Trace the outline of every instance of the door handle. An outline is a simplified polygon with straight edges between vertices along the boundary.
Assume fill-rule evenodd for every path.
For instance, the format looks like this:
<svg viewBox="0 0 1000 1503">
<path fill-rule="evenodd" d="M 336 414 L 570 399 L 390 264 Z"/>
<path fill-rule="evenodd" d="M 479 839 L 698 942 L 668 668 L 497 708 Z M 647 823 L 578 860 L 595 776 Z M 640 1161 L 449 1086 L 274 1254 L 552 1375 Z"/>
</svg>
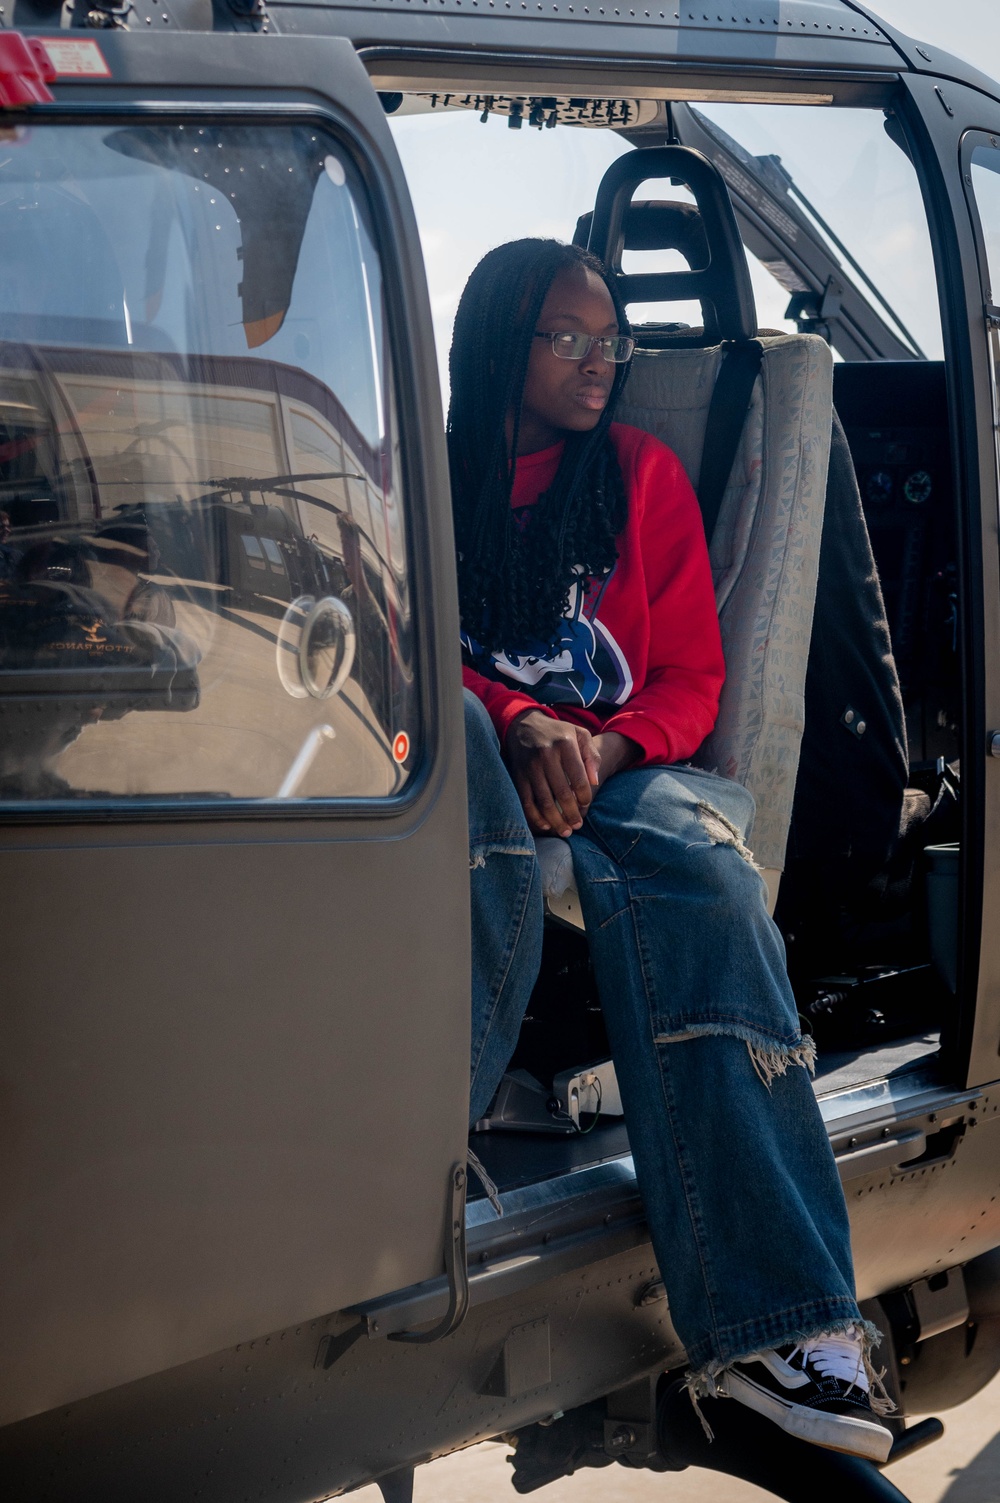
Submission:
<svg viewBox="0 0 1000 1503">
<path fill-rule="evenodd" d="M 924 1150 L 927 1136 L 923 1130 L 915 1129 L 887 1138 L 878 1139 L 859 1147 L 835 1153 L 835 1160 L 842 1179 L 847 1179 L 872 1172 L 883 1167 L 895 1166 L 903 1160 L 917 1159 Z"/>
</svg>

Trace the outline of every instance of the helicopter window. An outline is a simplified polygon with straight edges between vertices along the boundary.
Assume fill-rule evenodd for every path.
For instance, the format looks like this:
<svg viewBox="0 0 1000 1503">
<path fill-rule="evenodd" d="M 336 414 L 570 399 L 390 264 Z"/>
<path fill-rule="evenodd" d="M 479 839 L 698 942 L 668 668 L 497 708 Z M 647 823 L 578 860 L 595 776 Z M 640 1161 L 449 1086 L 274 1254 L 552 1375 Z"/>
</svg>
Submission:
<svg viewBox="0 0 1000 1503">
<path fill-rule="evenodd" d="M 646 100 L 615 102 L 616 111 L 628 104 L 629 120 L 609 119 L 609 100 L 583 115 L 569 98 L 523 99 L 517 129 L 510 129 L 511 99 L 479 93 L 393 95 L 389 122 L 405 167 L 423 240 L 443 382 L 447 388 L 446 354 L 460 290 L 476 262 L 492 245 L 523 235 L 550 235 L 571 240 L 578 215 L 592 206 L 598 183 L 612 160 L 632 148 L 612 127 L 627 124 L 634 144 L 657 144 L 671 133 L 719 162 L 735 199 L 751 207 L 759 222 L 755 233 L 740 221 L 761 326 L 780 331 L 811 330 L 833 336 L 834 351 L 844 359 L 942 357 L 942 340 L 933 256 L 916 174 L 880 111 L 799 104 L 673 103 L 669 121 L 662 104 Z M 889 330 L 884 348 L 853 346 L 848 338 L 849 314 L 831 327 L 829 317 L 839 312 L 840 282 L 873 310 L 866 318 Z M 683 269 L 684 259 L 677 252 L 627 251 L 622 266 L 628 272 Z M 701 323 L 698 304 L 644 305 L 641 320 Z M 680 185 L 648 184 L 640 196 L 690 203 L 691 195 Z"/>
<path fill-rule="evenodd" d="M 344 154 L 315 127 L 154 125 L 36 126 L 4 132 L 0 187 L 5 259 L 0 314 L 0 800 L 20 801 L 286 799 L 389 796 L 404 786 L 418 734 L 399 446 L 379 262 L 364 191 Z"/>
<path fill-rule="evenodd" d="M 994 306 L 1000 305 L 1000 148 L 978 146 L 972 151 L 971 164 L 972 183 L 986 254 L 990 284 L 990 297 Z"/>
<path fill-rule="evenodd" d="M 940 359 L 943 348 L 935 273 L 927 221 L 914 168 L 896 140 L 896 122 L 877 111 L 806 106 L 704 104 L 681 111 L 708 126 L 716 140 L 728 141 L 749 171 L 751 195 L 755 187 L 771 188 L 770 218 L 793 261 L 806 236 L 827 249 L 835 279 L 857 289 L 908 351 L 919 358 Z M 762 321 L 768 322 L 777 302 L 784 319 L 801 320 L 812 312 L 799 268 L 758 244 L 753 247 L 772 280 L 766 303 L 755 280 Z M 741 197 L 738 163 L 730 159 L 725 174 L 732 192 Z M 858 358 L 856 351 L 844 350 L 844 359 Z"/>
</svg>

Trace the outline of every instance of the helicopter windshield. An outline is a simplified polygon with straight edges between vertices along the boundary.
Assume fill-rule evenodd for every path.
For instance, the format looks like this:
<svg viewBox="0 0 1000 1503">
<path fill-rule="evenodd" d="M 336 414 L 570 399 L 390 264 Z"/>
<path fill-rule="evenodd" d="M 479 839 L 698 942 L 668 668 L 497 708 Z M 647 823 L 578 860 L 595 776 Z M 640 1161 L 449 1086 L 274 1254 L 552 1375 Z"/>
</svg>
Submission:
<svg viewBox="0 0 1000 1503">
<path fill-rule="evenodd" d="M 900 146 L 895 120 L 870 111 L 795 106 L 711 104 L 691 110 L 740 144 L 759 172 L 770 178 L 777 193 L 786 193 L 797 219 L 803 218 L 813 238 L 828 249 L 842 276 L 856 287 L 919 358 L 941 359 L 943 348 L 932 252 L 916 174 Z M 785 290 L 780 268 L 766 267 Z"/>
</svg>

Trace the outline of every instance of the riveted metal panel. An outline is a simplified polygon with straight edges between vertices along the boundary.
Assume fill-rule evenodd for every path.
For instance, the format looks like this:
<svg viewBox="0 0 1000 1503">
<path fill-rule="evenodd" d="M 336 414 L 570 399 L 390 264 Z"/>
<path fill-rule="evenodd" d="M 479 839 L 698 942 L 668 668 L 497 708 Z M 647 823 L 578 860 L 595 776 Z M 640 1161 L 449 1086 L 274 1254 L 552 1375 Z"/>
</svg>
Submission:
<svg viewBox="0 0 1000 1503">
<path fill-rule="evenodd" d="M 685 5 L 616 0 L 336 0 L 330 4 L 305 6 L 294 0 L 273 0 L 268 9 L 275 29 L 300 34 L 335 32 L 352 38 L 357 45 L 412 45 L 424 48 L 475 48 L 527 54 L 625 55 L 674 61 L 838 68 L 883 68 L 898 65 L 901 58 L 879 26 L 848 8 L 822 0 L 755 0 L 751 6 Z"/>
<path fill-rule="evenodd" d="M 688 39 L 700 33 L 720 33 L 732 36 L 801 37 L 891 45 L 887 36 L 875 22 L 834 0 L 751 0 L 738 5 L 698 4 L 640 0 L 519 0 L 337 0 L 334 5 L 309 7 L 316 10 L 389 10 L 399 13 L 481 16 L 507 23 L 512 31 L 514 22 L 557 18 L 564 24 L 605 28 L 609 25 L 650 25 Z M 270 7 L 276 14 L 292 7 L 279 0 Z M 529 44 L 526 33 L 521 45 Z"/>
<path fill-rule="evenodd" d="M 845 1183 L 859 1297 L 865 1299 L 921 1278 L 928 1277 L 988 1251 L 1000 1243 L 1000 1091 L 995 1086 L 974 1099 L 971 1106 L 942 1110 L 920 1124 L 929 1135 L 919 1159 L 907 1164 L 877 1168 Z"/>
<path fill-rule="evenodd" d="M 413 1347 L 380 1340 L 354 1342 L 329 1369 L 315 1364 L 325 1336 L 348 1334 L 348 1321 L 338 1315 L 291 1327 L 177 1370 L 0 1432 L 0 1462 L 7 1503 L 94 1503 L 172 1503 L 199 1495 L 223 1503 L 264 1495 L 271 1503 L 306 1503 L 360 1485 L 376 1476 L 593 1400 L 645 1373 L 672 1366 L 683 1358 L 664 1299 L 643 1305 L 641 1294 L 658 1275 L 648 1242 L 474 1311 L 455 1334 L 435 1346 Z M 490 1391 L 490 1378 L 512 1333 L 531 1325 L 552 1343 L 548 1373 L 540 1362 L 528 1376 L 538 1385 L 512 1396 Z"/>
</svg>

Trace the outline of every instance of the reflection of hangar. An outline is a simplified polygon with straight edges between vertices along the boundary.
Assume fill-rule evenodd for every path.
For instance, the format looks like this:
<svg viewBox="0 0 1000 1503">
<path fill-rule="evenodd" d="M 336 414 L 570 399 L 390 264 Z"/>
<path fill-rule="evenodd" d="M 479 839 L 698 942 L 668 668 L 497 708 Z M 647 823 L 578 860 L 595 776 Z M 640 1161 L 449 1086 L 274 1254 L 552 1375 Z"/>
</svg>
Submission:
<svg viewBox="0 0 1000 1503">
<path fill-rule="evenodd" d="M 402 567 L 395 497 L 382 498 L 383 458 L 368 444 L 332 391 L 302 370 L 262 360 L 31 347 L 8 344 L 0 352 L 6 386 L 3 407 L 6 506 L 17 528 L 56 522 L 88 523 L 139 503 L 189 504 L 255 488 L 253 481 L 270 480 L 268 501 L 286 512 L 294 529 L 332 553 L 343 553 L 337 519 L 345 515 L 356 525 L 365 562 L 378 569 L 387 562 L 398 575 Z M 291 476 L 309 475 L 308 488 L 290 488 Z"/>
<path fill-rule="evenodd" d="M 371 447 L 331 390 L 303 370 L 254 358 L 179 357 L 158 353 L 7 345 L 2 348 L 6 398 L 0 410 L 0 458 L 6 461 L 0 489 L 22 548 L 51 539 L 90 550 L 108 529 L 128 532 L 142 548 L 152 544 L 151 573 L 172 593 L 210 588 L 219 604 L 278 616 L 298 596 L 336 594 L 347 602 L 358 624 L 361 643 L 354 672 L 389 735 L 388 660 L 402 650 L 400 620 L 406 616 L 403 548 L 396 497 L 381 486 L 392 467 Z"/>
</svg>

